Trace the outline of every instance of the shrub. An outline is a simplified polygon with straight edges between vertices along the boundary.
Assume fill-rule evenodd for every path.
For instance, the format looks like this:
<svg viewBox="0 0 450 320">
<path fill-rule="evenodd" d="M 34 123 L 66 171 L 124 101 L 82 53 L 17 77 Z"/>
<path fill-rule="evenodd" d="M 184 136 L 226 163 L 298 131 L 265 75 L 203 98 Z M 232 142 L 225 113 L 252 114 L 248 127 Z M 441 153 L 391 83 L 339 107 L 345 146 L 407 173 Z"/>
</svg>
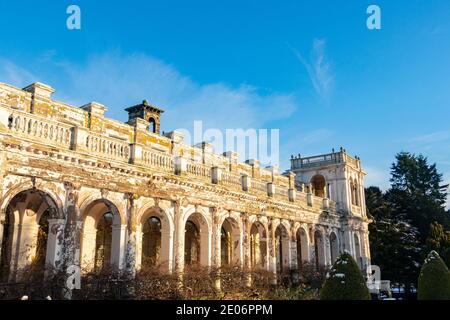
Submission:
<svg viewBox="0 0 450 320">
<path fill-rule="evenodd" d="M 418 300 L 446 300 L 450 299 L 450 274 L 449 270 L 441 258 L 436 251 L 431 251 L 423 264 L 419 277 L 418 284 Z"/>
<path fill-rule="evenodd" d="M 328 273 L 327 278 L 320 294 L 321 300 L 370 300 L 371 298 L 367 285 L 357 264 L 349 253 L 343 253 L 336 261 Z"/>
</svg>

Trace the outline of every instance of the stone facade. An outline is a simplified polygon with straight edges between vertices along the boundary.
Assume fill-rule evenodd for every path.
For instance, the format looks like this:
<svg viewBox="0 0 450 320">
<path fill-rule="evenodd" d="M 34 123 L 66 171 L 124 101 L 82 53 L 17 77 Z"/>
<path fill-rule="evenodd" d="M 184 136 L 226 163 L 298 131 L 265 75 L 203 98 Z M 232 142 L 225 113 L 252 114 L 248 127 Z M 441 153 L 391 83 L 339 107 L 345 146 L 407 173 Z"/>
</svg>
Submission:
<svg viewBox="0 0 450 320">
<path fill-rule="evenodd" d="M 237 154 L 230 152 L 220 155 L 214 154 L 210 145 L 191 146 L 183 143 L 183 136 L 176 132 L 159 135 L 161 110 L 146 103 L 129 108 L 129 122 L 123 123 L 105 117 L 106 106 L 93 102 L 79 108 L 52 100 L 53 89 L 47 85 L 36 83 L 22 89 L 0 83 L 0 231 L 2 276 L 12 282 L 20 277 L 20 271 L 33 263 L 40 263 L 69 273 L 78 268 L 88 271 L 108 265 L 132 274 L 144 264 L 158 265 L 168 272 L 183 272 L 186 264 L 198 263 L 205 266 L 237 265 L 247 268 L 263 268 L 275 273 L 295 269 L 305 261 L 327 266 L 344 250 L 350 251 L 364 270 L 370 265 L 370 259 L 366 211 L 364 200 L 364 173 L 359 159 L 351 157 L 343 150 L 315 157 L 291 157 L 291 171 L 280 175 L 275 168 L 261 168 L 256 160 L 239 163 Z M 152 122 L 146 118 L 149 112 L 154 114 Z"/>
</svg>

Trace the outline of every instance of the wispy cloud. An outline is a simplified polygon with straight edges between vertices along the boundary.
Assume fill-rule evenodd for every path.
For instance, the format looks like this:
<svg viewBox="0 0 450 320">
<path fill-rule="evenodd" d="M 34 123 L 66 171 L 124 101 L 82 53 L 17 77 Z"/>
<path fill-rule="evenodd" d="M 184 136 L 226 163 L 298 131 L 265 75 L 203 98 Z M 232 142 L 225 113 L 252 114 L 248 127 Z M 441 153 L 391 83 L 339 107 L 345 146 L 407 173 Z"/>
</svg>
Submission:
<svg viewBox="0 0 450 320">
<path fill-rule="evenodd" d="M 40 59 L 39 78 L 33 76 L 33 71 L 25 70 L 4 59 L 0 59 L 0 81 L 23 86 L 37 80 L 48 82 L 57 90 L 55 95 L 59 99 L 79 106 L 91 101 L 97 101 L 106 105 L 109 109 L 109 115 L 117 119 L 126 120 L 125 108 L 146 99 L 150 102 L 167 110 L 164 116 L 163 129 L 170 130 L 178 128 L 191 128 L 194 120 L 203 120 L 205 128 L 260 128 L 270 121 L 288 117 L 296 110 L 298 103 L 294 94 L 281 92 L 261 93 L 258 88 L 248 85 L 233 86 L 223 83 L 199 84 L 180 72 L 173 66 L 151 56 L 143 54 L 124 55 L 119 51 L 111 51 L 90 57 L 85 64 L 78 64 L 68 61 L 57 61 L 54 52 L 44 55 L 46 59 Z"/>
<path fill-rule="evenodd" d="M 418 136 L 412 138 L 410 141 L 416 143 L 435 143 L 450 140 L 450 131 L 437 131 L 439 132 L 435 132 Z"/>
<path fill-rule="evenodd" d="M 327 58 L 325 51 L 326 51 L 326 41 L 323 39 L 314 39 L 312 48 L 309 59 L 305 59 L 297 50 L 293 49 L 296 56 L 306 69 L 313 86 L 318 96 L 322 98 L 326 103 L 329 103 L 330 96 L 332 89 L 334 81 L 334 76 L 332 70 L 331 64 Z"/>
<path fill-rule="evenodd" d="M 0 58 L 0 82 L 3 82 L 16 85 L 21 87 L 31 83 L 31 82 L 36 81 L 38 78 L 28 70 L 25 69 L 18 66 L 12 62 L 6 59 Z"/>
</svg>

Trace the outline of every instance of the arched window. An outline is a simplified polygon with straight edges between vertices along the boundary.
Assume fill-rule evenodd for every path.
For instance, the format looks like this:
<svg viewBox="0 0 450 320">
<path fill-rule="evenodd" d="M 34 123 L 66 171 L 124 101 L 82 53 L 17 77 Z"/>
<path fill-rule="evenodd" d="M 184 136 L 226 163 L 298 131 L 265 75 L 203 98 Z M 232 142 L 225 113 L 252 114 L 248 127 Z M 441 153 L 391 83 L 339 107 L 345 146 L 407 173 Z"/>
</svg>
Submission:
<svg viewBox="0 0 450 320">
<path fill-rule="evenodd" d="M 331 259 L 331 263 L 334 263 L 338 256 L 339 252 L 339 245 L 337 237 L 335 233 L 333 231 L 330 235 L 330 247 Z"/>
<path fill-rule="evenodd" d="M 200 262 L 200 235 L 197 226 L 192 221 L 187 221 L 185 228 L 185 265 L 189 266 L 197 264 Z"/>
<path fill-rule="evenodd" d="M 358 235 L 356 234 L 354 234 L 354 242 L 355 252 L 355 256 L 354 256 L 357 263 L 362 270 L 363 267 L 361 251 L 360 241 Z"/>
<path fill-rule="evenodd" d="M 321 175 L 315 175 L 311 180 L 312 187 L 313 189 L 312 191 L 315 196 L 324 198 L 326 196 L 325 193 L 326 182 L 324 177 Z"/>
<path fill-rule="evenodd" d="M 153 133 L 156 133 L 156 122 L 154 118 L 152 117 L 150 118 L 149 119 L 149 131 Z"/>
<path fill-rule="evenodd" d="M 231 236 L 230 232 L 226 231 L 224 227 L 222 227 L 221 230 L 221 265 L 223 266 L 227 266 L 231 264 L 231 251 L 232 247 L 231 240 Z"/>
<path fill-rule="evenodd" d="M 153 266 L 157 264 L 160 260 L 161 240 L 161 222 L 159 218 L 155 217 L 150 217 L 146 222 L 143 229 L 142 257 L 142 265 L 149 266 Z"/>
<path fill-rule="evenodd" d="M 113 219 L 113 215 L 111 212 L 107 212 L 101 217 L 98 223 L 97 227 L 96 236 L 95 259 L 95 266 L 97 270 L 101 270 L 105 268 L 110 265 L 111 257 L 112 231 Z"/>
<path fill-rule="evenodd" d="M 250 235 L 250 251 L 251 265 L 253 269 L 261 268 L 265 268 L 267 252 L 266 233 L 264 228 L 262 224 L 258 222 L 252 224 Z"/>
</svg>

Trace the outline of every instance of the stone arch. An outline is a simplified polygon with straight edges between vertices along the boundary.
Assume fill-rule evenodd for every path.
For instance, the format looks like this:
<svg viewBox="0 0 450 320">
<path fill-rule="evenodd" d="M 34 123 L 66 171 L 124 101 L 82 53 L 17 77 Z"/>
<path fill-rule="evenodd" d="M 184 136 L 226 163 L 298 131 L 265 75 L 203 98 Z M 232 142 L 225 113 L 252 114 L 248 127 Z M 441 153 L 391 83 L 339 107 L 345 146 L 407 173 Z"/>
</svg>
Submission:
<svg viewBox="0 0 450 320">
<path fill-rule="evenodd" d="M 11 281 L 20 280 L 23 272 L 27 272 L 32 275 L 43 277 L 45 270 L 49 265 L 54 266 L 52 257 L 56 239 L 53 237 L 49 237 L 50 225 L 54 221 L 59 218 L 59 213 L 63 210 L 58 205 L 56 200 L 46 192 L 36 188 L 26 189 L 24 184 L 14 189 L 17 193 L 12 196 L 12 193 L 5 197 L 6 203 L 2 203 L 4 213 L 3 232 L 1 242 L 1 253 L 0 272 L 2 280 Z"/>
<path fill-rule="evenodd" d="M 249 249 L 250 251 L 250 269 L 261 269 L 266 270 L 268 267 L 268 229 L 266 224 L 255 216 L 252 216 L 249 220 L 249 229 L 245 232 L 248 232 L 250 241 Z"/>
<path fill-rule="evenodd" d="M 312 192 L 315 196 L 323 198 L 327 197 L 326 196 L 326 181 L 324 176 L 320 174 L 316 174 L 311 178 L 310 182 L 312 186 Z"/>
<path fill-rule="evenodd" d="M 291 240 L 289 229 L 283 221 L 277 224 L 275 231 L 275 247 L 276 265 L 276 269 L 278 273 L 284 273 L 289 271 L 291 259 L 290 260 L 291 252 L 291 243 L 290 238 Z"/>
<path fill-rule="evenodd" d="M 20 193 L 24 191 L 31 190 L 36 190 L 44 193 L 49 199 L 55 203 L 56 207 L 56 214 L 55 218 L 62 219 L 64 218 L 63 206 L 63 202 L 60 196 L 64 194 L 64 190 L 63 190 L 52 183 L 43 181 L 38 181 L 33 185 L 33 181 L 26 181 L 8 189 L 8 190 L 3 196 L 1 201 L 0 214 L 1 214 L 0 219 L 1 221 L 3 219 L 6 212 L 7 207 L 13 198 Z"/>
<path fill-rule="evenodd" d="M 126 225 L 124 225 L 119 210 L 115 204 L 109 200 L 105 199 L 97 199 L 91 202 L 85 201 L 80 209 L 83 225 L 81 240 L 81 266 L 84 271 L 102 270 L 107 268 L 122 269 L 125 245 L 125 237 Z"/>
<path fill-rule="evenodd" d="M 315 262 L 317 270 L 318 268 L 326 265 L 325 246 L 325 240 L 323 235 L 324 235 L 323 231 L 317 228 L 314 232 L 314 242 Z"/>
<path fill-rule="evenodd" d="M 190 266 L 197 264 L 204 266 L 210 266 L 211 260 L 211 237 L 212 233 L 211 224 L 206 213 L 200 208 L 194 208 L 187 211 L 184 217 L 184 221 L 183 225 L 185 229 L 184 245 L 185 265 Z M 196 259 L 194 253 L 198 255 Z"/>
<path fill-rule="evenodd" d="M 173 249 L 173 241 L 174 225 L 171 215 L 160 207 L 153 205 L 142 208 L 138 213 L 137 242 L 137 252 L 136 261 L 138 269 L 142 266 L 157 266 L 166 271 L 170 272 L 172 271 Z M 160 224 L 159 229 L 159 235 L 152 235 L 148 233 L 149 230 L 145 228 L 149 226 L 149 219 L 153 218 L 158 219 Z M 155 245 L 155 249 L 157 254 L 153 265 L 151 260 L 154 257 L 150 257 L 146 251 L 146 246 L 151 246 Z M 146 260 L 150 263 L 146 265 Z"/>
<path fill-rule="evenodd" d="M 115 210 L 118 215 L 120 219 L 120 224 L 127 225 L 127 219 L 126 215 L 124 211 L 125 209 L 123 203 L 127 202 L 124 198 L 122 203 L 108 194 L 102 195 L 98 192 L 94 193 L 87 191 L 85 191 L 81 193 L 79 198 L 78 203 L 79 210 L 81 214 L 80 219 L 85 219 L 84 215 L 88 206 L 97 201 L 103 201 L 109 205 Z"/>
<path fill-rule="evenodd" d="M 333 231 L 331 231 L 329 236 L 330 246 L 330 252 L 331 264 L 333 264 L 335 262 L 339 255 L 339 240 L 337 234 Z"/>
<path fill-rule="evenodd" d="M 309 239 L 307 229 L 301 226 L 299 226 L 296 230 L 295 234 L 296 238 L 297 250 L 297 264 L 299 269 L 301 270 L 304 264 L 308 262 L 309 262 L 310 258 L 309 257 Z"/>
<path fill-rule="evenodd" d="M 231 266 L 242 265 L 243 248 L 242 247 L 242 223 L 240 218 L 238 214 L 230 214 L 226 213 L 228 214 L 222 216 L 219 222 L 219 225 L 221 237 L 220 246 L 221 266 Z"/>
</svg>

